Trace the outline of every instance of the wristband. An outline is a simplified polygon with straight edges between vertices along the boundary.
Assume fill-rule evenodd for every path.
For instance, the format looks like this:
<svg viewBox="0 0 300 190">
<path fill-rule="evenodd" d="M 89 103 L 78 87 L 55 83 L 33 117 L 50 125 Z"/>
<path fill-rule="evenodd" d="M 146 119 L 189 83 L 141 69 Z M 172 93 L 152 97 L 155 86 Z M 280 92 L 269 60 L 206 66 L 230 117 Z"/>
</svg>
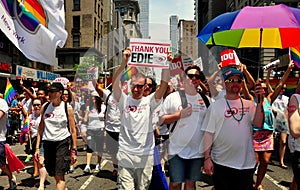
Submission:
<svg viewBox="0 0 300 190">
<path fill-rule="evenodd" d="M 209 159 L 211 159 L 210 155 L 209 157 L 207 157 L 203 160 L 205 161 Z"/>
<path fill-rule="evenodd" d="M 40 151 L 40 148 L 36 148 L 35 151 Z"/>
</svg>

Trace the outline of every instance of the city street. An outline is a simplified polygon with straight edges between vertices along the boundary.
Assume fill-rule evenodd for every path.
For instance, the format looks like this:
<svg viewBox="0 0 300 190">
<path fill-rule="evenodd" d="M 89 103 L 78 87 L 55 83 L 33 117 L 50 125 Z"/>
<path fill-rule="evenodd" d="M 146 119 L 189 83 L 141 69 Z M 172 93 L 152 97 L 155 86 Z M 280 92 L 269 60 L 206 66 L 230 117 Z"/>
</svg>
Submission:
<svg viewBox="0 0 300 190">
<path fill-rule="evenodd" d="M 66 179 L 68 190 L 82 190 L 86 189 L 101 190 L 110 190 L 117 189 L 116 180 L 112 176 L 113 167 L 109 157 L 110 156 L 104 155 L 105 158 L 102 163 L 102 169 L 100 172 L 87 175 L 82 172 L 85 166 L 85 151 L 83 151 L 83 144 L 81 139 L 78 139 L 78 146 L 79 150 L 78 161 L 74 173 L 68 174 L 66 175 Z M 292 176 L 292 172 L 290 164 L 288 160 L 290 156 L 287 154 L 287 165 L 290 167 L 286 170 L 279 167 L 277 159 L 274 158 L 271 164 L 269 165 L 267 173 L 263 181 L 266 190 L 277 190 L 288 189 L 291 182 Z M 13 174 L 17 176 L 18 189 L 31 190 L 36 189 L 35 184 L 39 182 L 39 178 L 31 179 L 32 170 L 32 166 L 33 162 L 32 161 L 26 164 L 26 169 L 19 174 L 15 173 Z M 203 181 L 197 183 L 197 189 L 210 190 L 212 187 L 211 179 L 205 175 L 203 177 Z M 24 153 L 24 146 L 19 144 L 11 146 L 12 149 L 19 158 L 24 161 L 26 157 Z M 0 178 L 0 190 L 8 188 L 8 183 L 7 176 L 1 175 Z M 53 177 L 48 177 L 46 183 L 46 189 L 55 189 L 55 181 Z M 92 163 L 96 164 L 96 156 L 93 156 Z M 91 165 L 92 171 L 95 167 L 95 165 Z"/>
</svg>

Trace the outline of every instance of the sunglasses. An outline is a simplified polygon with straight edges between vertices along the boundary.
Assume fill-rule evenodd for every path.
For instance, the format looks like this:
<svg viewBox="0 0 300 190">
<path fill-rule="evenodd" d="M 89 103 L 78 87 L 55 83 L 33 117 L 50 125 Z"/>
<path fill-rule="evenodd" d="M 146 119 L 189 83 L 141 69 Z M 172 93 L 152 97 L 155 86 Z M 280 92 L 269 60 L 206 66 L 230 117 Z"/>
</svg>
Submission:
<svg viewBox="0 0 300 190">
<path fill-rule="evenodd" d="M 153 88 L 153 84 L 148 84 L 146 85 L 150 88 Z"/>
<path fill-rule="evenodd" d="M 226 82 L 224 83 L 230 83 L 228 84 L 235 83 L 241 83 L 245 80 L 239 79 L 228 79 L 224 81 Z"/>
<path fill-rule="evenodd" d="M 34 108 L 36 106 L 41 106 L 41 104 L 33 104 Z"/>
<path fill-rule="evenodd" d="M 200 75 L 196 74 L 187 74 L 187 76 L 191 79 L 195 78 L 194 77 L 198 80 L 201 78 Z"/>
<path fill-rule="evenodd" d="M 68 94 L 64 94 L 61 96 L 68 96 Z"/>
<path fill-rule="evenodd" d="M 136 85 L 132 84 L 131 87 L 131 89 L 136 89 L 134 88 L 141 89 L 145 86 L 145 84 L 141 85 L 135 84 Z"/>
</svg>

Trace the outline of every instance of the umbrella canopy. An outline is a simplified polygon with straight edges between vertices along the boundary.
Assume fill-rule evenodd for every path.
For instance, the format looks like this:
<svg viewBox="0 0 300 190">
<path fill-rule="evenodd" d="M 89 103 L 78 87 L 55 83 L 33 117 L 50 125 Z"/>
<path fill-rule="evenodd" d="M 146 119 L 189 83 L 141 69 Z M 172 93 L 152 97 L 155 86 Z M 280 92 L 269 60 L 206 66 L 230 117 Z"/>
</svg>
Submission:
<svg viewBox="0 0 300 190">
<path fill-rule="evenodd" d="M 279 4 L 281 5 L 258 7 L 253 7 L 249 6 L 237 11 L 222 14 L 209 22 L 200 32 L 197 36 L 205 45 L 216 45 L 240 48 L 252 47 L 271 48 L 279 48 L 283 49 L 288 47 L 299 46 L 300 44 L 300 9 L 286 6 L 287 5 Z"/>
</svg>

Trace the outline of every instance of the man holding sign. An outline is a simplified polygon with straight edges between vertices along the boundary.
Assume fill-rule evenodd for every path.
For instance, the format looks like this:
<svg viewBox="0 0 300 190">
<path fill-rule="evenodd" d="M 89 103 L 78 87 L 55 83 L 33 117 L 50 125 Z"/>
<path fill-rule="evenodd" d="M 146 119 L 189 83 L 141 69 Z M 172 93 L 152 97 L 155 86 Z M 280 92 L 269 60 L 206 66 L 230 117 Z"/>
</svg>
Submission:
<svg viewBox="0 0 300 190">
<path fill-rule="evenodd" d="M 123 58 L 122 63 L 116 72 L 113 78 L 113 96 L 114 96 L 121 113 L 121 121 L 122 125 L 120 129 L 119 144 L 119 148 L 117 156 L 119 167 L 119 172 L 118 179 L 119 189 L 132 189 L 143 190 L 148 188 L 151 181 L 154 158 L 153 156 L 154 152 L 154 138 L 151 117 L 152 113 L 159 104 L 168 86 L 169 74 L 169 70 L 165 69 L 162 72 L 160 87 L 156 92 L 144 97 L 143 94 L 146 83 L 146 77 L 141 73 L 132 74 L 130 86 L 133 95 L 127 95 L 122 92 L 120 82 L 121 74 L 127 64 L 129 59 L 131 59 L 131 49 L 127 48 L 123 53 Z"/>
</svg>

